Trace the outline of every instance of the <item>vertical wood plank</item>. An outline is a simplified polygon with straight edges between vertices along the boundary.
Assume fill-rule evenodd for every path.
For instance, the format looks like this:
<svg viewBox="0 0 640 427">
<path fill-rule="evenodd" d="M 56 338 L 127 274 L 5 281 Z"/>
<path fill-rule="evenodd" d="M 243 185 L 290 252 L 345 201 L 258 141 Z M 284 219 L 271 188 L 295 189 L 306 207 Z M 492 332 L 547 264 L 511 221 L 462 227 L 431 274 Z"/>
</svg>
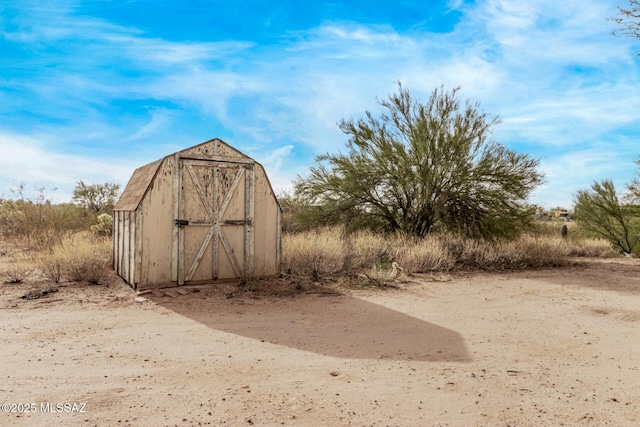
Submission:
<svg viewBox="0 0 640 427">
<path fill-rule="evenodd" d="M 125 240 L 124 231 L 124 212 L 121 212 L 119 216 L 119 234 L 120 238 L 119 239 L 119 249 L 118 266 L 119 264 L 118 272 L 120 276 L 124 279 L 123 267 L 124 257 L 124 238 Z"/>
<path fill-rule="evenodd" d="M 175 153 L 173 160 L 173 186 L 172 190 L 173 214 L 173 230 L 172 241 L 171 272 L 172 281 L 178 282 L 179 245 L 179 227 L 175 224 L 175 220 L 179 218 L 179 205 L 180 189 L 179 166 L 179 154 Z"/>
<path fill-rule="evenodd" d="M 276 274 L 279 274 L 280 270 L 281 260 L 281 249 L 282 245 L 281 234 L 281 209 L 278 203 L 277 208 L 277 215 L 276 238 Z"/>
<path fill-rule="evenodd" d="M 129 284 L 133 286 L 135 283 L 135 272 L 136 268 L 135 263 L 135 238 L 136 234 L 135 223 L 135 211 L 131 212 L 132 211 L 128 212 L 129 226 L 129 232 L 130 236 L 129 243 Z"/>
<path fill-rule="evenodd" d="M 255 173 L 253 165 L 248 165 L 245 174 L 245 219 L 244 260 L 244 275 L 248 278 L 252 277 L 253 273 L 254 255 L 254 223 L 255 199 L 254 195 L 255 187 Z"/>
<path fill-rule="evenodd" d="M 129 272 L 129 237 L 130 239 L 129 230 L 129 225 L 127 212 L 125 212 L 123 216 L 123 249 L 122 276 L 128 284 L 130 283 Z"/>
<path fill-rule="evenodd" d="M 185 247 L 184 243 L 185 235 L 185 229 L 183 225 L 178 228 L 178 277 L 177 284 L 181 286 L 185 284 Z M 178 218 L 182 219 L 186 219 L 185 210 L 186 210 L 185 203 L 184 178 L 184 166 L 180 161 L 178 156 L 179 197 L 178 198 Z"/>
<path fill-rule="evenodd" d="M 135 259 L 134 263 L 135 267 L 134 282 L 134 289 L 138 289 L 138 285 L 141 281 L 142 267 L 142 214 L 139 206 L 134 213 L 135 217 Z"/>
<path fill-rule="evenodd" d="M 220 240 L 231 263 L 233 269 L 237 277 L 241 277 L 241 272 L 235 256 L 235 253 L 232 247 L 228 241 L 225 234 L 223 230 L 221 229 L 219 234 Z"/>
<path fill-rule="evenodd" d="M 113 267 L 117 274 L 118 272 L 118 241 L 119 243 L 118 236 L 118 219 L 119 211 L 114 211 L 113 225 L 112 236 L 112 241 L 113 249 L 112 247 L 113 257 Z"/>
<path fill-rule="evenodd" d="M 115 255 L 114 266 L 116 272 L 119 276 L 119 263 L 120 255 L 119 246 L 120 242 L 119 227 L 119 221 L 120 211 L 115 211 L 114 214 L 114 251 Z"/>
<path fill-rule="evenodd" d="M 117 273 L 117 216 L 118 212 L 114 210 L 113 214 L 112 233 L 112 267 Z"/>
<path fill-rule="evenodd" d="M 220 216 L 218 211 L 219 207 L 219 197 L 218 193 L 219 189 L 219 169 L 216 165 L 213 170 L 213 219 L 212 217 L 213 224 L 212 259 L 212 275 L 214 280 L 218 278 L 219 262 L 219 243 L 218 236 L 220 231 L 219 224 Z M 216 139 L 216 151 L 219 149 L 219 141 Z"/>
</svg>

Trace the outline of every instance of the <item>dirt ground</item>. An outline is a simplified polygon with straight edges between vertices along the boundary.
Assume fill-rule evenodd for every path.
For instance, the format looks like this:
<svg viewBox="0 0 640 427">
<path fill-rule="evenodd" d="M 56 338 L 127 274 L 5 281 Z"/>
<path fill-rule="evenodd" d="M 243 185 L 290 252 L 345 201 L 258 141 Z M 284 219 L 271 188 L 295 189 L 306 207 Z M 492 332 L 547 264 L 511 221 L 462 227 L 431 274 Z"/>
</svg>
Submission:
<svg viewBox="0 0 640 427">
<path fill-rule="evenodd" d="M 0 425 L 25 426 L 170 426 L 215 425 L 364 426 L 640 426 L 640 260 L 617 259 L 574 262 L 568 267 L 522 272 L 414 276 L 399 284 L 400 289 L 343 289 L 328 285 L 275 294 L 243 291 L 232 285 L 213 285 L 189 288 L 192 292 L 177 297 L 145 295 L 147 301 L 135 302 L 135 292 L 114 276 L 108 287 L 66 283 L 39 299 L 25 300 L 19 297 L 35 288 L 44 289 L 47 285 L 0 284 L 0 402 L 4 413 L 0 413 Z M 269 283 L 271 291 L 284 282 Z"/>
</svg>

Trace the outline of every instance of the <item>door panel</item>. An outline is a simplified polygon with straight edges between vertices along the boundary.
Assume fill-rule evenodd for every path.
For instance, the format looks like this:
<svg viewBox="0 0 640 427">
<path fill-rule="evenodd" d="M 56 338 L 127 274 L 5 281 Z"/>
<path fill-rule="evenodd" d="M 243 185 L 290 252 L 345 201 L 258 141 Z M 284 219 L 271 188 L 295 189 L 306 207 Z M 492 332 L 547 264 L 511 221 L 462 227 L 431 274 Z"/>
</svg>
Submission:
<svg viewBox="0 0 640 427">
<path fill-rule="evenodd" d="M 239 277 L 251 273 L 248 271 L 252 265 L 253 249 L 253 207 L 248 205 L 253 202 L 253 164 L 245 162 L 241 163 L 186 159 L 179 159 L 179 185 L 175 186 L 178 190 L 178 217 L 175 222 L 177 228 L 175 241 L 177 258 L 177 284 Z"/>
</svg>

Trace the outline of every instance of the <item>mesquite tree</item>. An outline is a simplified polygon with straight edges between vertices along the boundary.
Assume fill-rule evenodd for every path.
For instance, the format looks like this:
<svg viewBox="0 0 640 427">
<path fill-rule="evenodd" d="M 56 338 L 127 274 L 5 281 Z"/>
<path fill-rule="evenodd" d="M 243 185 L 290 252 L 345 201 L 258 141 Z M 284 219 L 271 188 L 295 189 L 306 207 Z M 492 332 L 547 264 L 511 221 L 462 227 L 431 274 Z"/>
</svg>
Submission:
<svg viewBox="0 0 640 427">
<path fill-rule="evenodd" d="M 640 39 L 640 0 L 629 0 L 629 7 L 618 7 L 618 16 L 609 19 L 619 25 L 619 29 L 614 31 L 613 34 L 620 37 L 631 37 Z M 640 51 L 636 54 L 640 57 Z"/>
<path fill-rule="evenodd" d="M 383 111 L 377 116 L 367 111 L 364 118 L 343 120 L 338 125 L 348 137 L 348 154 L 327 154 L 317 157 L 318 165 L 311 168 L 309 177 L 298 177 L 294 191 L 312 205 L 320 208 L 326 218 L 353 219 L 391 231 L 421 236 L 435 230 L 457 231 L 474 237 L 495 238 L 513 236 L 534 221 L 534 210 L 527 202 L 528 195 L 543 179 L 537 169 L 539 161 L 525 154 L 517 153 L 491 140 L 492 129 L 499 119 L 489 117 L 479 109 L 479 105 L 460 101 L 459 88 L 448 91 L 441 87 L 434 90 L 426 103 L 420 103 L 398 82 L 398 90 L 380 102 Z"/>
<path fill-rule="evenodd" d="M 115 183 L 93 184 L 87 184 L 82 180 L 77 182 L 76 186 L 73 192 L 73 201 L 79 205 L 95 213 L 106 212 L 110 212 L 113 208 L 119 193 L 120 185 Z"/>
<path fill-rule="evenodd" d="M 622 205 L 618 196 L 613 182 L 605 180 L 601 182 L 594 182 L 590 190 L 581 190 L 577 192 L 575 200 L 576 204 L 575 212 L 579 226 L 594 235 L 609 240 L 617 249 L 630 254 L 640 241 L 638 223 L 638 207 L 634 205 Z"/>
</svg>

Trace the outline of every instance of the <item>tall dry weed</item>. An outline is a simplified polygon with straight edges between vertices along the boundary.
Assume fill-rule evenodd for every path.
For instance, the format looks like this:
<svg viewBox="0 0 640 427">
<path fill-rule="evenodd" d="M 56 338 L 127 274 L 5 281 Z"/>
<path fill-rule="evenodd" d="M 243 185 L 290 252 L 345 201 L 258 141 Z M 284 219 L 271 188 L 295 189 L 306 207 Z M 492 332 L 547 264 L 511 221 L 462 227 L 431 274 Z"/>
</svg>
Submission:
<svg viewBox="0 0 640 427">
<path fill-rule="evenodd" d="M 341 229 L 333 228 L 292 234 L 284 234 L 282 243 L 283 247 L 282 269 L 285 273 L 309 277 L 316 281 L 327 275 L 339 273 L 343 268 L 347 254 L 345 242 L 341 235 Z"/>
<path fill-rule="evenodd" d="M 521 269 L 560 266 L 568 257 L 583 256 L 607 257 L 617 255 L 606 241 L 583 238 L 576 233 L 570 232 L 568 237 L 563 238 L 558 227 L 547 226 L 542 232 L 521 235 L 517 240 L 492 242 L 468 238 L 452 234 L 433 234 L 421 239 L 399 235 L 387 235 L 364 231 L 346 234 L 339 228 L 320 229 L 296 234 L 285 234 L 283 238 L 283 253 L 282 272 L 308 277 L 317 280 L 323 276 L 340 274 L 349 276 L 361 271 L 379 281 L 392 276 L 391 272 L 392 262 L 396 262 L 407 274 L 463 269 L 496 270 Z"/>
<path fill-rule="evenodd" d="M 10 258 L 5 264 L 0 271 L 0 278 L 2 282 L 10 284 L 18 284 L 23 282 L 29 277 L 33 270 L 32 265 L 27 257 L 18 255 Z"/>
<path fill-rule="evenodd" d="M 50 280 L 54 282 L 60 281 L 63 277 L 70 281 L 86 281 L 93 284 L 101 283 L 111 263 L 111 239 L 96 237 L 86 233 L 78 233 L 71 237 L 65 239 L 59 244 L 47 251 L 41 253 L 36 259 L 40 271 Z"/>
<path fill-rule="evenodd" d="M 575 257 L 611 258 L 620 256 L 620 253 L 613 248 L 610 242 L 604 239 L 585 238 L 570 245 L 568 252 L 568 256 Z"/>
<path fill-rule="evenodd" d="M 437 236 L 428 236 L 422 239 L 410 238 L 398 236 L 393 240 L 393 254 L 394 258 L 403 268 L 406 273 L 423 273 L 437 271 L 446 271 L 451 269 L 455 265 L 454 260 L 441 238 Z"/>
</svg>

